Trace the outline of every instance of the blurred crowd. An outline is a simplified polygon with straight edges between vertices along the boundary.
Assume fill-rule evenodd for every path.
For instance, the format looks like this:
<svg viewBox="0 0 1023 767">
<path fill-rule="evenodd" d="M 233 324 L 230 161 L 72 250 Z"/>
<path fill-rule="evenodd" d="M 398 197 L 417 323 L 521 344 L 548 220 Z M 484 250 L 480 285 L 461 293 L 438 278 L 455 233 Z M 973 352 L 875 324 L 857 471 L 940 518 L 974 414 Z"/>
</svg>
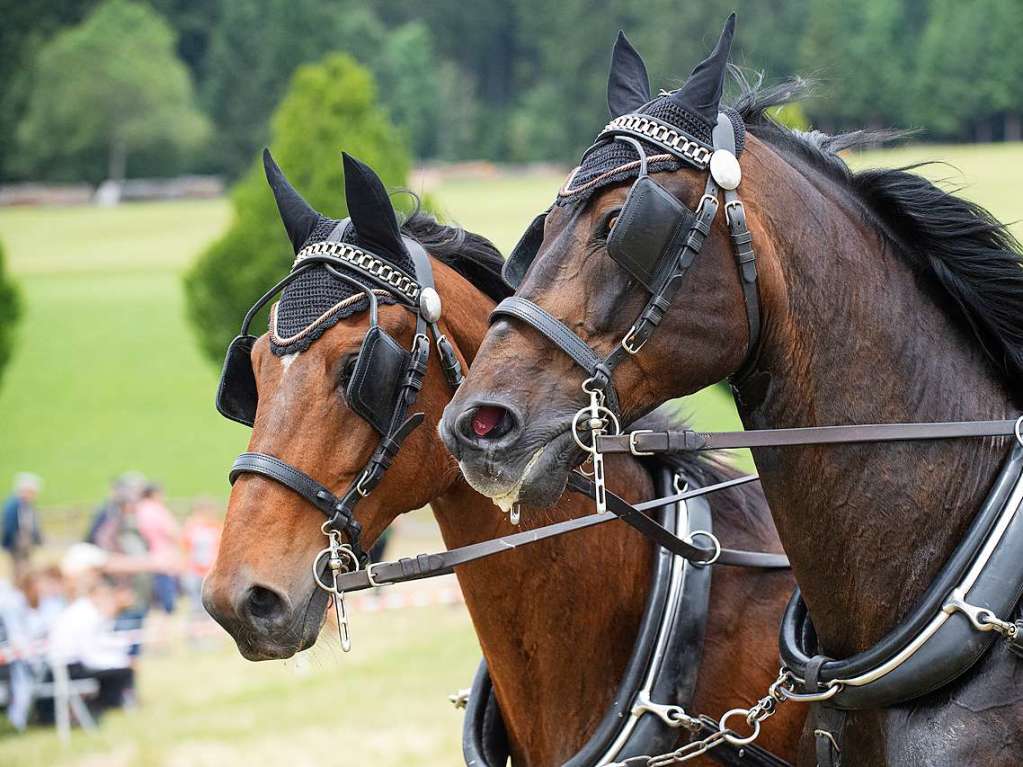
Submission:
<svg viewBox="0 0 1023 767">
<path fill-rule="evenodd" d="M 36 504 L 42 480 L 33 474 L 19 474 L 2 511 L 2 547 L 10 558 L 9 579 L 0 578 L 0 704 L 14 730 L 23 731 L 30 721 L 53 722 L 63 706 L 75 719 L 94 721 L 107 709 L 136 705 L 135 671 L 147 637 L 161 636 L 172 621 L 205 617 L 201 602 L 201 581 L 212 566 L 221 534 L 218 507 L 208 500 L 196 500 L 182 522 L 167 507 L 161 487 L 135 472 L 115 478 L 108 496 L 94 512 L 83 539 L 61 550 L 45 544 L 45 533 Z"/>
</svg>

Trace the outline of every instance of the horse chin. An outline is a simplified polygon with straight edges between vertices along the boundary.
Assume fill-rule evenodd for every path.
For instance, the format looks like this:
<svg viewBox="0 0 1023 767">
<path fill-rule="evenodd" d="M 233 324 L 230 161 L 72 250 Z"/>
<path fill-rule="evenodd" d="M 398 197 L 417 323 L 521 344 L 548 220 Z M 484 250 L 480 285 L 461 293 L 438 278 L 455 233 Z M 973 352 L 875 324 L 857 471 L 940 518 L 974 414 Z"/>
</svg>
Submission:
<svg viewBox="0 0 1023 767">
<path fill-rule="evenodd" d="M 560 499 L 565 489 L 569 474 L 581 459 L 582 455 L 570 432 L 565 432 L 552 439 L 530 462 L 521 482 L 518 494 L 518 502 L 536 508 L 548 508 L 554 506 Z"/>
</svg>

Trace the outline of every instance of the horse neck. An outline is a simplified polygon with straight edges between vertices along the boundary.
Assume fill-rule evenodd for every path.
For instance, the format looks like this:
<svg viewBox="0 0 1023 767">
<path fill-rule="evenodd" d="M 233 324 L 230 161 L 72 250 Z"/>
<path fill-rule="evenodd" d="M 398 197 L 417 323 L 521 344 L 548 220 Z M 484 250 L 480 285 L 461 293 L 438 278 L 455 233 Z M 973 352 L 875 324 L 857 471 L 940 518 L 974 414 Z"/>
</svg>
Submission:
<svg viewBox="0 0 1023 767">
<path fill-rule="evenodd" d="M 611 523 L 527 546 L 459 569 L 457 574 L 501 707 L 516 764 L 531 765 L 561 764 L 584 744 L 611 702 L 635 641 L 646 597 L 651 561 L 651 546 L 633 530 Z M 446 545 L 453 547 L 592 513 L 592 501 L 568 492 L 556 506 L 548 510 L 523 509 L 520 528 L 514 528 L 492 503 L 462 484 L 432 504 Z M 615 477 L 617 490 L 633 498 L 651 497 L 653 490 L 649 477 L 634 460 L 607 467 Z"/>
<path fill-rule="evenodd" d="M 1005 386 L 982 355 L 977 342 L 956 325 L 895 246 L 883 238 L 852 195 L 812 168 L 795 168 L 758 142 L 745 188 L 773 190 L 762 205 L 749 201 L 757 242 L 762 244 L 762 293 L 767 313 L 756 368 L 737 385 L 740 412 L 747 429 L 861 423 L 1008 418 L 1014 410 Z M 1005 440 L 961 440 L 755 450 L 754 457 L 782 539 L 825 649 L 831 654 L 844 656 L 872 645 L 911 608 L 949 556 L 982 501 L 1006 453 Z"/>
<path fill-rule="evenodd" d="M 611 702 L 634 643 L 647 594 L 652 552 L 649 544 L 636 532 L 614 522 L 510 551 L 458 568 L 457 576 L 500 703 L 516 765 L 560 765 L 584 744 Z M 568 492 L 551 510 L 523 509 L 520 527 L 513 527 L 497 507 L 459 480 L 430 502 L 447 548 L 452 548 L 591 513 L 592 501 Z M 484 337 L 493 303 L 446 268 L 438 267 L 438 285 L 445 303 L 446 330 L 469 364 Z M 608 461 L 609 487 L 633 502 L 653 496 L 651 478 L 634 459 Z"/>
</svg>

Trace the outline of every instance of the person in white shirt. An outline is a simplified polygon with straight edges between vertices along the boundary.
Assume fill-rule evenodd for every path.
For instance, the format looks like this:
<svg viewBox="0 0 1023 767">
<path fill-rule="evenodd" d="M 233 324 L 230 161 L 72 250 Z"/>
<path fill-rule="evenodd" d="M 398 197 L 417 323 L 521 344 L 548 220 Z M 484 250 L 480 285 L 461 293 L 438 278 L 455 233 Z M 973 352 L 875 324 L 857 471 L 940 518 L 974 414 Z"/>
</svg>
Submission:
<svg viewBox="0 0 1023 767">
<path fill-rule="evenodd" d="M 86 566 L 64 567 L 76 595 L 71 604 L 54 619 L 50 632 L 48 657 L 50 664 L 65 664 L 71 678 L 96 678 L 100 687 L 97 699 L 88 702 L 96 715 L 105 709 L 124 705 L 126 697 L 134 687 L 134 673 L 129 653 L 130 641 L 123 633 L 113 631 L 114 618 L 134 599 L 131 591 L 117 586 L 100 573 L 98 562 L 75 563 Z"/>
</svg>

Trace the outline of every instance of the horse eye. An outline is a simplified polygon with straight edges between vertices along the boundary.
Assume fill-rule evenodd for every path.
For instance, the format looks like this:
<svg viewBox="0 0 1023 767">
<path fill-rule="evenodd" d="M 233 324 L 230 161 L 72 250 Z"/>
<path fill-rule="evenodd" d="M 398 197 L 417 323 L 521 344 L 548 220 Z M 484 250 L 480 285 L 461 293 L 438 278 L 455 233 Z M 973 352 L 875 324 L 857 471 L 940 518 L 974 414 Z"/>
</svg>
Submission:
<svg viewBox="0 0 1023 767">
<path fill-rule="evenodd" d="M 358 359 L 358 355 L 348 355 L 343 362 L 340 378 L 340 382 L 341 386 L 346 387 L 354 374 Z"/>
</svg>

